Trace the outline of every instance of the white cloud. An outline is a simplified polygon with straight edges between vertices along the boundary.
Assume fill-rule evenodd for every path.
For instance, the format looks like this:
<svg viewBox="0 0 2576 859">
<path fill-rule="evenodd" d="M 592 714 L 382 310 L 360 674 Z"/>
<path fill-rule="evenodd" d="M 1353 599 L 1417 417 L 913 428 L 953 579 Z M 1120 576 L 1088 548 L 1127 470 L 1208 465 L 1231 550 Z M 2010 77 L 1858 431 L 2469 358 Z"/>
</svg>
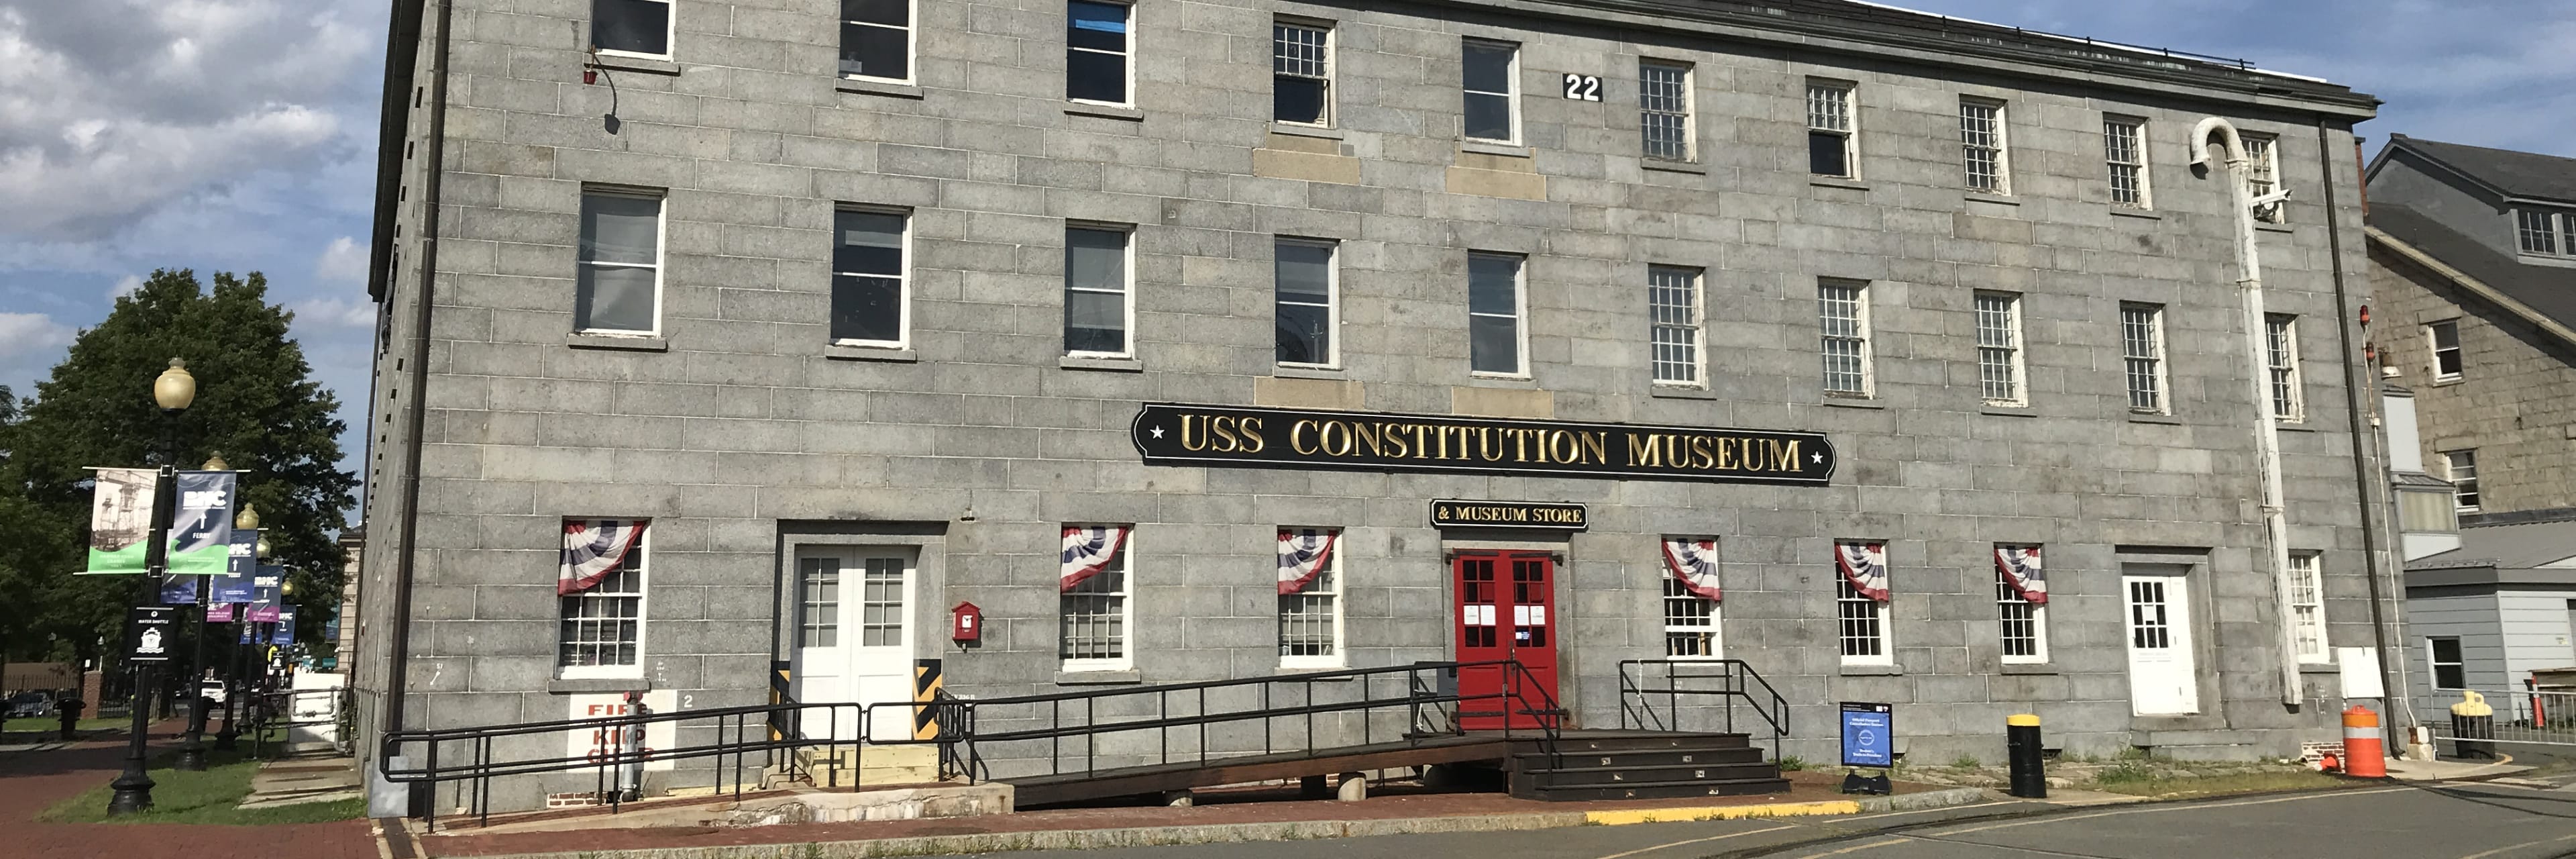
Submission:
<svg viewBox="0 0 2576 859">
<path fill-rule="evenodd" d="M 143 285 L 144 280 L 141 276 L 129 274 L 117 281 L 107 292 L 107 298 L 112 303 L 117 299 L 133 294 Z"/>
<path fill-rule="evenodd" d="M 315 261 L 315 277 L 321 281 L 343 283 L 361 283 L 367 280 L 370 251 L 369 247 L 356 243 L 351 237 L 342 236 L 334 239 Z"/>
<path fill-rule="evenodd" d="M 22 313 L 0 313 L 0 357 L 13 357 L 24 354 L 44 353 L 69 345 L 75 332 L 44 314 Z"/>
<path fill-rule="evenodd" d="M 316 326 L 324 328 L 365 328 L 375 325 L 376 305 L 369 301 L 348 300 L 336 298 L 317 298 L 294 303 L 289 307 L 295 314 L 296 326 Z"/>
</svg>

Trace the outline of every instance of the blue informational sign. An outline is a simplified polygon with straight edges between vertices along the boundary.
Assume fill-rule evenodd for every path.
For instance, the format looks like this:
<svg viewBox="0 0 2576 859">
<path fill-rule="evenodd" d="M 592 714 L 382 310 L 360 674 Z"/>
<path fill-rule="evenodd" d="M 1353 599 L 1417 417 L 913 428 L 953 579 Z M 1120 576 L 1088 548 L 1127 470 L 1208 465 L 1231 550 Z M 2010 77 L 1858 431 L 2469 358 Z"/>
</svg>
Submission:
<svg viewBox="0 0 2576 859">
<path fill-rule="evenodd" d="M 292 645 L 295 641 L 294 637 L 296 617 L 296 610 L 290 606 L 280 609 L 278 620 L 274 626 L 270 643 L 278 645 Z"/>
<path fill-rule="evenodd" d="M 1842 702 L 1840 706 L 1842 763 L 1845 767 L 1891 768 L 1894 761 L 1894 738 L 1891 705 L 1882 703 Z"/>
<path fill-rule="evenodd" d="M 226 576 L 247 577 L 256 574 L 257 561 L 256 546 L 261 529 L 235 529 L 232 533 L 232 539 L 229 549 Z"/>
<path fill-rule="evenodd" d="M 209 578 L 212 594 L 209 602 L 226 604 L 251 602 L 255 596 L 254 579 L 250 576 L 221 576 Z"/>
</svg>

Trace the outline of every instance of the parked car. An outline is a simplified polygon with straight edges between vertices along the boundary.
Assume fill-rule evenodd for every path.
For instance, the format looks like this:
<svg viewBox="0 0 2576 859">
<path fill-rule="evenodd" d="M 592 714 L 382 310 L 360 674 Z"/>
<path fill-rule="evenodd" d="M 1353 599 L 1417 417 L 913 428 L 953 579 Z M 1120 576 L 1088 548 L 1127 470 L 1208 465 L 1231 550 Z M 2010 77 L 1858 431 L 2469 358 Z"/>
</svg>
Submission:
<svg viewBox="0 0 2576 859">
<path fill-rule="evenodd" d="M 6 700 L 6 718 L 37 718 L 52 714 L 54 707 L 53 697 L 46 693 L 29 691 L 10 696 Z"/>
</svg>

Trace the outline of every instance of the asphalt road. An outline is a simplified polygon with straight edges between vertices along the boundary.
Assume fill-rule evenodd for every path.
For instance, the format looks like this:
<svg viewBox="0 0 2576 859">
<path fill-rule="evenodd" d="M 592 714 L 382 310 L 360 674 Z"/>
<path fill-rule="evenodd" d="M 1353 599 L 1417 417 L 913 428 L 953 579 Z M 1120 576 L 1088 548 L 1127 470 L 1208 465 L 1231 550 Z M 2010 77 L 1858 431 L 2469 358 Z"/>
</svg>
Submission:
<svg viewBox="0 0 2576 859">
<path fill-rule="evenodd" d="M 2538 859 L 2576 856 L 2576 789 L 2563 777 L 2546 786 L 2473 785 L 2372 787 L 2325 793 L 2199 802 L 2072 808 L 2025 802 L 1998 802 L 1958 808 L 1857 817 L 1598 826 L 1518 832 L 1417 835 L 1312 841 L 998 854 L 1009 859 L 1312 859 L 1708 859 L 2236 859 Z"/>
</svg>

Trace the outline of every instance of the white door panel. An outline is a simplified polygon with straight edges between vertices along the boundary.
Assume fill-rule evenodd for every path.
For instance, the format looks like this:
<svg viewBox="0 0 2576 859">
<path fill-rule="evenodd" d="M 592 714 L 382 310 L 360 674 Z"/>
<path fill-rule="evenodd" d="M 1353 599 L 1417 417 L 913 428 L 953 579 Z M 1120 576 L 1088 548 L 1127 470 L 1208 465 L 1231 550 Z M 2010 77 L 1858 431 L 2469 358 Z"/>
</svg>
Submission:
<svg viewBox="0 0 2576 859">
<path fill-rule="evenodd" d="M 912 700 L 913 660 L 911 613 L 917 576 L 917 551 L 909 547 L 804 546 L 797 553 L 799 635 L 794 678 L 796 700 L 806 703 L 907 704 Z M 856 739 L 861 731 L 854 709 L 829 717 L 818 709 L 805 715 L 807 736 Z M 879 739 L 909 739 L 912 733 L 908 706 L 879 707 L 870 733 Z"/>
<path fill-rule="evenodd" d="M 2126 575 L 2122 576 L 2128 661 L 2134 715 L 2175 715 L 2199 713 L 2197 675 L 2191 638 L 2186 578 L 2179 575 Z"/>
</svg>

